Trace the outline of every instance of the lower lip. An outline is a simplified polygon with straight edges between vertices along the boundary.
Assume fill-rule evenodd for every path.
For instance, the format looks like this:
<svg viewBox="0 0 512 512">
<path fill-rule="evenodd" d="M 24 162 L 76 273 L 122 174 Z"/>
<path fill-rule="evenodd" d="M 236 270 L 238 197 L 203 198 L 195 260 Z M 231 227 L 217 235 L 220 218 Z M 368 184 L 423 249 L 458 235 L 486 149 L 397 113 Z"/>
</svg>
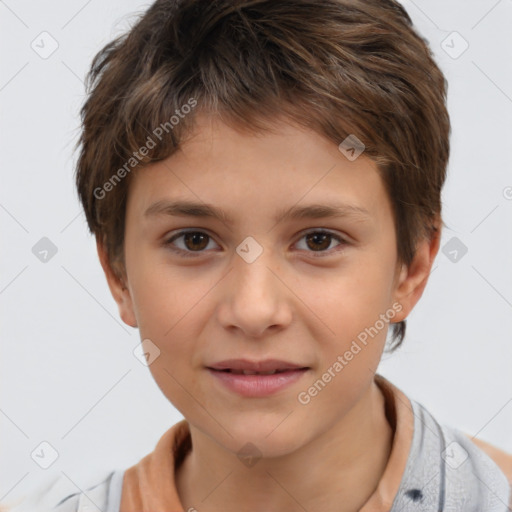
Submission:
<svg viewBox="0 0 512 512">
<path fill-rule="evenodd" d="M 231 373 L 232 372 L 219 371 L 208 368 L 209 372 L 230 390 L 246 397 L 264 397 L 282 390 L 300 379 L 309 369 L 303 369 L 291 370 L 270 375 L 247 375 Z"/>
</svg>

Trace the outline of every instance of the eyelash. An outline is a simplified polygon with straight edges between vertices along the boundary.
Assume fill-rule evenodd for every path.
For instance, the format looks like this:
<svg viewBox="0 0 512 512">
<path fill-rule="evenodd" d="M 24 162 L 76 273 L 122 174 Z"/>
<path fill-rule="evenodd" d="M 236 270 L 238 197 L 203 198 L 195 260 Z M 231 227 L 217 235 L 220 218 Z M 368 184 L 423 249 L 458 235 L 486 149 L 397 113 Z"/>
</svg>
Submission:
<svg viewBox="0 0 512 512">
<path fill-rule="evenodd" d="M 173 252 L 184 257 L 197 257 L 206 251 L 205 250 L 199 251 L 187 251 L 174 247 L 172 244 L 175 240 L 189 233 L 206 235 L 209 239 L 213 239 L 208 233 L 194 229 L 194 230 L 181 231 L 165 241 L 164 244 L 167 247 Z M 342 247 L 337 249 L 333 249 L 326 251 L 305 251 L 312 253 L 313 257 L 323 257 L 331 255 L 332 253 L 340 250 L 349 243 L 347 240 L 329 231 L 321 229 L 316 229 L 303 233 L 299 240 L 311 234 L 324 234 L 331 237 L 340 243 L 338 247 Z"/>
</svg>

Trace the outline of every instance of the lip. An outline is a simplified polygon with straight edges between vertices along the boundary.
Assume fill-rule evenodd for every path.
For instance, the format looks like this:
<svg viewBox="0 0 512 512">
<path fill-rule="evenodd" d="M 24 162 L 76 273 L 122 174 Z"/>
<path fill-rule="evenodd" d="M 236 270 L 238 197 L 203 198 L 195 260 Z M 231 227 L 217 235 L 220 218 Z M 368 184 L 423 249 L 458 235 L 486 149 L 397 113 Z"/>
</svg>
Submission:
<svg viewBox="0 0 512 512">
<path fill-rule="evenodd" d="M 267 359 L 259 361 L 253 361 L 246 359 L 228 359 L 207 366 L 207 368 L 218 370 L 224 370 L 228 369 L 235 370 L 245 370 L 259 372 L 266 372 L 276 370 L 295 370 L 303 368 L 308 368 L 307 366 L 293 363 L 277 359 Z"/>
<path fill-rule="evenodd" d="M 299 368 L 289 369 L 282 372 L 268 375 L 260 375 L 256 374 L 250 375 L 239 374 L 207 368 L 208 372 L 219 382 L 231 391 L 245 397 L 266 397 L 284 389 L 290 386 L 302 378 L 305 373 L 309 372 L 309 368 Z"/>
</svg>

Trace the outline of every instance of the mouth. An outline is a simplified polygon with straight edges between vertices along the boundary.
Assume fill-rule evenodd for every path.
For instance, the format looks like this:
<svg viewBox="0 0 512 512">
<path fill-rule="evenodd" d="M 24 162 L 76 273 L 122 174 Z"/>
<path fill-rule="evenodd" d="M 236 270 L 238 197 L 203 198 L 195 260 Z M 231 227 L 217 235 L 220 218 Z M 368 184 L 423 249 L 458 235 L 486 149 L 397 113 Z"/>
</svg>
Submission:
<svg viewBox="0 0 512 512">
<path fill-rule="evenodd" d="M 240 366 L 235 368 L 231 367 L 225 368 L 219 367 L 206 367 L 207 371 L 214 377 L 214 381 L 219 383 L 225 389 L 240 396 L 250 398 L 260 398 L 269 397 L 274 394 L 281 392 L 299 382 L 312 368 L 280 362 L 279 363 L 266 361 L 252 364 L 252 368 L 247 368 L 247 361 L 239 361 L 234 364 Z"/>
<path fill-rule="evenodd" d="M 242 370 L 236 369 L 219 369 L 208 367 L 208 369 L 218 372 L 230 373 L 238 375 L 258 375 L 263 376 L 289 372 L 304 371 L 310 369 L 307 367 L 287 369 L 276 369 L 268 371 L 257 371 L 241 369 Z"/>
<path fill-rule="evenodd" d="M 272 375 L 276 373 L 282 373 L 290 371 L 309 369 L 309 367 L 299 364 L 277 359 L 254 360 L 244 359 L 227 359 L 208 366 L 206 368 L 216 371 L 230 372 L 230 373 L 246 375 Z"/>
</svg>

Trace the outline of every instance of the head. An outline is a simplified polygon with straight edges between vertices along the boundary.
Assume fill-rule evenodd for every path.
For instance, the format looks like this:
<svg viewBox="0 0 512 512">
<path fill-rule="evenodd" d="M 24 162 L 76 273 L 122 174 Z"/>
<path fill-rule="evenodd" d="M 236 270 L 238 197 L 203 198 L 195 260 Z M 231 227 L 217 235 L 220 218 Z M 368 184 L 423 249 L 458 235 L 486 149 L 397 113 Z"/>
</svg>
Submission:
<svg viewBox="0 0 512 512">
<path fill-rule="evenodd" d="M 273 451 L 291 449 L 333 423 L 353 408 L 373 377 L 390 331 L 392 350 L 403 342 L 406 318 L 422 294 L 438 247 L 441 225 L 441 191 L 448 161 L 450 124 L 446 106 L 446 82 L 425 41 L 414 29 L 404 9 L 393 0 L 171 1 L 157 0 L 128 33 L 108 44 L 95 58 L 88 78 L 89 96 L 82 110 L 82 130 L 76 180 L 90 230 L 96 237 L 99 257 L 122 318 L 161 351 L 149 368 L 166 397 L 191 421 L 234 447 L 248 427 L 260 433 L 271 431 L 292 404 L 300 409 L 274 439 Z M 205 367 L 226 358 L 269 359 L 285 359 L 310 368 L 299 389 L 303 391 L 329 371 L 328 385 L 298 397 L 299 387 L 264 398 L 244 398 L 214 388 Z M 355 136 L 365 146 L 359 157 L 345 150 Z M 340 370 L 334 363 L 347 351 L 353 353 Z M 325 207 L 340 206 L 341 215 L 329 216 Z M 202 205 L 172 207 L 167 203 L 179 201 Z M 208 415 L 190 397 L 210 405 Z M 323 415 L 323 427 L 312 425 L 319 419 L 312 409 Z M 230 425 L 230 436 L 220 425 Z"/>
</svg>

